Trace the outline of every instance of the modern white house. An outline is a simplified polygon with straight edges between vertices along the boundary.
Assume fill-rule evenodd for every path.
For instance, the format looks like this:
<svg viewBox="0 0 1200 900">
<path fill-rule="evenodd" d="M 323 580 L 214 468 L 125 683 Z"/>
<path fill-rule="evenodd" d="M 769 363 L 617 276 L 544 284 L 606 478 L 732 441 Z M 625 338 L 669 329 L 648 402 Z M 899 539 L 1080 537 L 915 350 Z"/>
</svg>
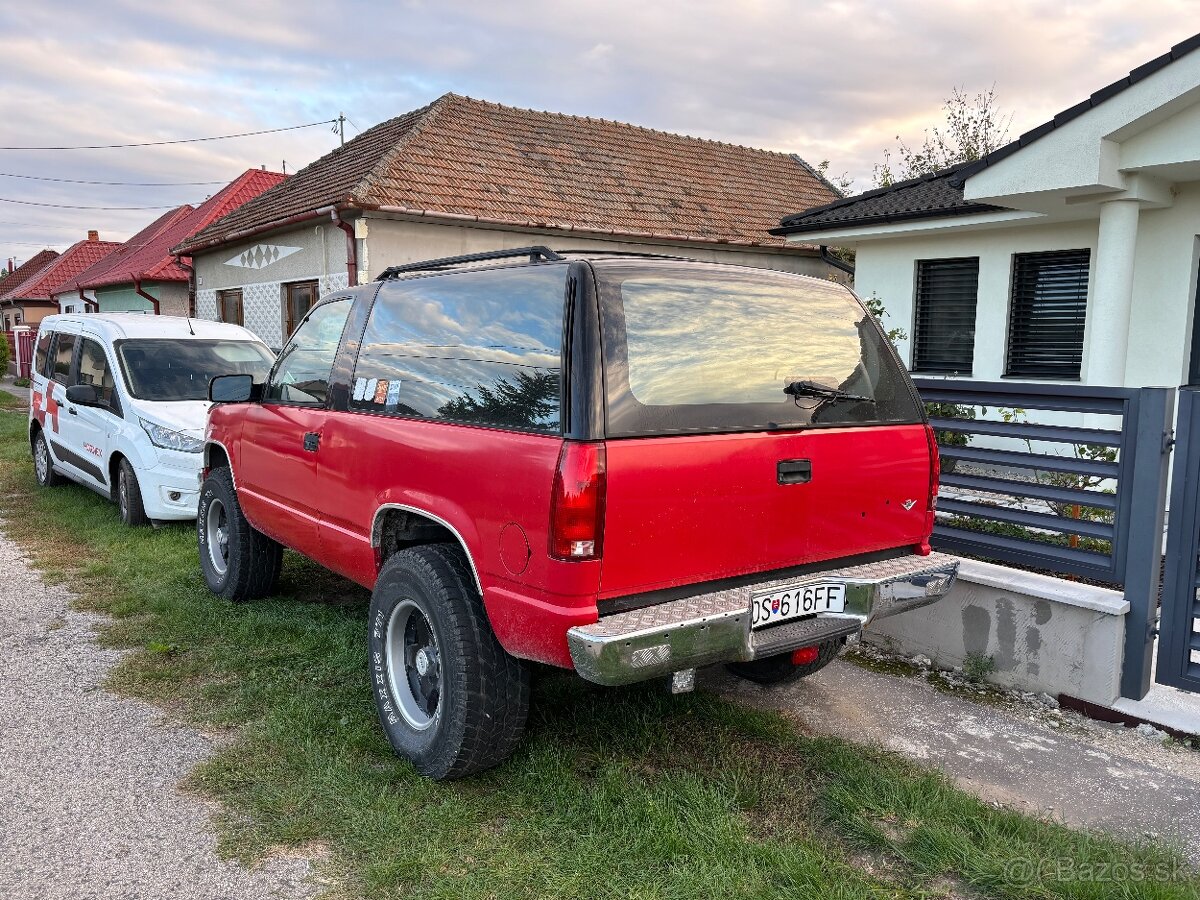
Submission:
<svg viewBox="0 0 1200 900">
<path fill-rule="evenodd" d="M 899 349 L 915 373 L 992 380 L 1007 378 L 1124 386 L 1200 384 L 1200 319 L 1197 314 L 1197 276 L 1200 253 L 1200 37 L 1196 35 L 981 160 L 790 215 L 772 232 L 796 242 L 855 249 L 855 288 L 862 296 L 878 296 L 890 317 L 887 324 L 909 332 Z"/>
</svg>

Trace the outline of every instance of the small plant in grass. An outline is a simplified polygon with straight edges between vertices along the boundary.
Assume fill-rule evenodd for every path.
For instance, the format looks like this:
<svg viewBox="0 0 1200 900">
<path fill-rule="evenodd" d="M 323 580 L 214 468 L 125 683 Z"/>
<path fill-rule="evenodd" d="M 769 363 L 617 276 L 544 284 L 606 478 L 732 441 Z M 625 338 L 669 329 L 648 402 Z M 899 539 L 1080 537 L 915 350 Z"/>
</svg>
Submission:
<svg viewBox="0 0 1200 900">
<path fill-rule="evenodd" d="M 28 388 L 31 384 L 30 378 L 17 378 L 13 380 L 14 386 Z"/>
<path fill-rule="evenodd" d="M 975 652 L 967 653 L 963 663 L 963 674 L 970 681 L 977 684 L 986 681 L 988 676 L 995 670 L 995 661 L 993 656 Z"/>
</svg>

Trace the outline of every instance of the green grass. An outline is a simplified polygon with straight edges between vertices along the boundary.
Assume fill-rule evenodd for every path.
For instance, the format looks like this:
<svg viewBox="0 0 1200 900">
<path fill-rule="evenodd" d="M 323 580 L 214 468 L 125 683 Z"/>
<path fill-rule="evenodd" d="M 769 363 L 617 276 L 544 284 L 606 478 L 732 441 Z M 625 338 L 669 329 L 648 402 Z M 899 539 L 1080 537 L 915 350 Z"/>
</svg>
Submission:
<svg viewBox="0 0 1200 900">
<path fill-rule="evenodd" d="M 4 389 L 0 389 L 0 410 L 18 411 L 28 409 L 28 401 Z"/>
<path fill-rule="evenodd" d="M 39 568 L 83 593 L 82 605 L 113 616 L 102 637 L 113 646 L 136 648 L 110 675 L 110 688 L 165 706 L 185 722 L 229 733 L 220 750 L 192 774 L 189 785 L 221 803 L 221 847 L 227 853 L 250 861 L 281 848 L 321 848 L 340 892 L 371 897 L 635 898 L 744 897 L 895 898 L 958 897 L 1180 898 L 1200 896 L 1200 884 L 1166 848 L 1125 844 L 990 806 L 896 756 L 798 732 L 784 719 L 702 693 L 672 698 L 656 685 L 622 690 L 593 688 L 570 675 L 538 670 L 528 736 L 513 761 L 479 778 L 441 786 L 422 779 L 391 753 L 378 728 L 368 692 L 364 648 L 366 592 L 289 553 L 278 598 L 234 606 L 209 595 L 199 574 L 192 528 L 122 529 L 114 508 L 81 487 L 40 490 L 33 481 L 22 416 L 0 412 L 0 508 L 10 535 L 27 547 Z M 1177 877 L 1116 882 L 1095 876 L 1115 864 L 1159 867 Z"/>
</svg>

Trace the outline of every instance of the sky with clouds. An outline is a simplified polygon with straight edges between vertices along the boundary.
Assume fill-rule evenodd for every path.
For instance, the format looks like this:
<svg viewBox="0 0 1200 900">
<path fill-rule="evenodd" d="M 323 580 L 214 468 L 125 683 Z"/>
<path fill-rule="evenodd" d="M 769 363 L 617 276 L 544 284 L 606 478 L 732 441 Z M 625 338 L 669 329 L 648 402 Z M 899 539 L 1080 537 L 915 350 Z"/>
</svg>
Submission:
<svg viewBox="0 0 1200 900">
<path fill-rule="evenodd" d="M 900 137 L 919 144 L 923 129 L 940 121 L 942 101 L 956 85 L 971 94 L 994 86 L 1000 108 L 1012 114 L 1011 137 L 1039 124 L 1197 31 L 1195 0 L 990 0 L 737 0 L 558 2 L 511 0 L 507 3 L 242 0 L 237 3 L 173 3 L 160 0 L 41 1 L 0 6 L 1 145 L 23 148 L 168 140 L 268 129 L 348 116 L 347 136 L 452 91 L 510 105 L 599 117 L 801 155 L 814 164 L 826 159 L 866 189 L 873 163 Z M 0 150 L 0 257 L 25 259 L 44 245 L 61 250 L 95 227 L 104 239 L 124 240 L 160 214 L 158 210 L 65 209 L 48 206 L 149 207 L 201 201 L 220 186 L 133 187 L 71 184 L 12 176 L 130 182 L 224 182 L 251 165 L 294 171 L 336 146 L 337 136 L 322 126 L 249 138 L 148 148 L 62 151 Z"/>
</svg>

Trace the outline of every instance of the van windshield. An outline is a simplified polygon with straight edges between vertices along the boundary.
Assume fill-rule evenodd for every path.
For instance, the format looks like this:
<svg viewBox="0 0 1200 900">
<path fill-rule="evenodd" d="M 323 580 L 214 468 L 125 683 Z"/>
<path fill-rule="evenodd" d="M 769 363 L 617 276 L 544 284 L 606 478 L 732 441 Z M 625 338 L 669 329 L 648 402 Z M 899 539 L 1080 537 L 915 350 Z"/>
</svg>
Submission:
<svg viewBox="0 0 1200 900">
<path fill-rule="evenodd" d="M 134 399 L 150 401 L 175 401 L 208 400 L 208 384 L 214 376 L 229 374 L 251 374 L 257 384 L 264 383 L 275 359 L 265 345 L 250 341 L 188 339 L 130 339 L 117 343 L 118 354 L 127 389 Z"/>
<path fill-rule="evenodd" d="M 642 263 L 596 265 L 601 300 L 608 397 L 608 434 L 613 437 L 647 434 L 715 432 L 920 422 L 923 418 L 910 382 L 875 322 L 848 290 L 836 284 L 784 273 L 731 267 Z"/>
</svg>

